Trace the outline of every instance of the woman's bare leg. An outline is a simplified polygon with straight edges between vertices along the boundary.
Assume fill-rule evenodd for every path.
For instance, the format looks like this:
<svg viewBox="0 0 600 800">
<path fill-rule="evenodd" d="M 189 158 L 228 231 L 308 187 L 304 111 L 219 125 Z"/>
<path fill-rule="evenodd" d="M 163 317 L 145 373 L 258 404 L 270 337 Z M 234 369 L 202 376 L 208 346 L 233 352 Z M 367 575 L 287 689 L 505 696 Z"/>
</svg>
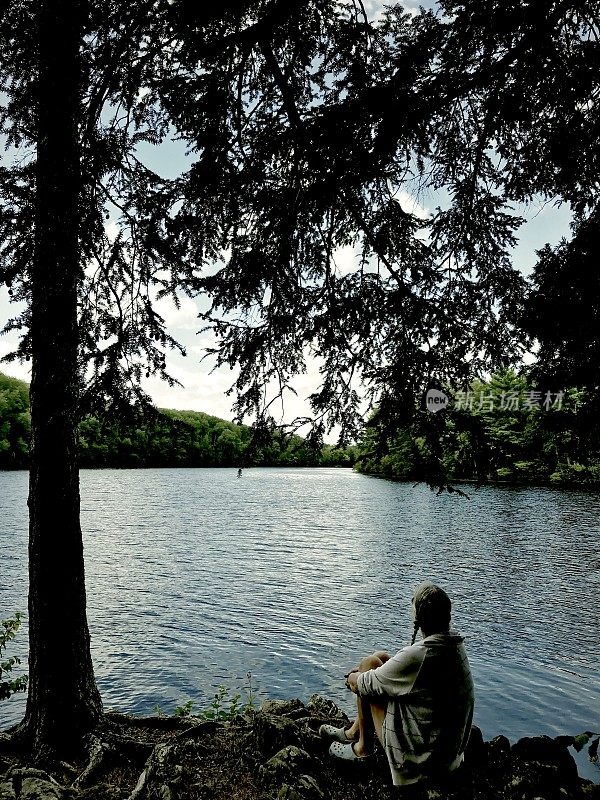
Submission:
<svg viewBox="0 0 600 800">
<path fill-rule="evenodd" d="M 365 755 L 372 752 L 374 732 L 382 741 L 382 728 L 386 705 L 375 703 L 371 700 L 357 696 L 357 718 L 346 731 L 346 736 L 352 740 L 358 740 L 354 748 L 357 755 Z M 390 656 L 384 651 L 377 651 L 371 655 L 362 659 L 358 666 L 358 672 L 364 672 L 377 667 L 389 660 Z"/>
<path fill-rule="evenodd" d="M 387 700 L 385 705 L 375 702 L 371 699 L 357 696 L 357 700 L 359 731 L 359 739 L 354 745 L 354 750 L 357 756 L 366 756 L 373 752 L 374 744 L 374 736 L 376 735 L 382 745 L 383 741 L 382 729 L 387 707 Z"/>
</svg>

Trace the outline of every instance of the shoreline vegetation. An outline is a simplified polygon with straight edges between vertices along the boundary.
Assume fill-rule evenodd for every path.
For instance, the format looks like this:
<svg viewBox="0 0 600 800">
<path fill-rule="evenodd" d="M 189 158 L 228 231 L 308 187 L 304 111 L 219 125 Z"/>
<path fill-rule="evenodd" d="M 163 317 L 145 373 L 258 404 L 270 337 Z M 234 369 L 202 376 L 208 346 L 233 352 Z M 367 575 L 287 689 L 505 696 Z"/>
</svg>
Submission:
<svg viewBox="0 0 600 800">
<path fill-rule="evenodd" d="M 376 411 L 368 422 L 358 449 L 356 468 L 361 472 L 397 480 L 426 480 L 437 459 L 450 482 L 461 483 L 600 488 L 600 416 L 590 394 L 573 387 L 548 391 L 534 385 L 525 375 L 507 369 L 498 371 L 488 381 L 474 380 L 467 391 L 444 390 L 450 400 L 446 410 L 430 415 L 433 419 L 432 426 L 442 435 L 429 441 L 417 432 L 416 425 L 397 423 L 395 431 L 388 435 Z M 447 414 L 445 427 L 437 426 L 438 414 Z"/>
<path fill-rule="evenodd" d="M 527 737 L 512 744 L 501 734 L 487 743 L 478 728 L 473 727 L 463 767 L 452 779 L 423 788 L 393 789 L 389 767 L 381 748 L 362 762 L 351 765 L 333 761 L 327 754 L 327 743 L 317 735 L 320 724 L 347 725 L 348 717 L 331 701 L 314 694 L 306 704 L 299 700 L 265 700 L 259 710 L 249 709 L 225 719 L 179 716 L 136 717 L 117 712 L 107 712 L 87 740 L 85 752 L 71 762 L 31 762 L 19 752 L 8 733 L 0 733 L 0 797 L 4 800 L 197 800 L 363 800 L 376 797 L 380 800 L 402 797 L 411 800 L 595 800 L 600 799 L 600 786 L 580 777 L 568 747 L 574 737 Z"/>
<path fill-rule="evenodd" d="M 426 481 L 437 457 L 450 482 L 483 485 L 551 486 L 600 489 L 600 421 L 584 392 L 573 388 L 549 394 L 534 389 L 526 377 L 507 369 L 494 374 L 489 381 L 474 381 L 467 392 L 447 392 L 450 399 L 444 435 L 440 438 L 440 452 L 434 453 L 429 442 L 409 425 L 398 424 L 392 433 L 382 428 L 377 410 L 367 422 L 362 439 L 355 445 L 340 447 L 327 444 L 317 449 L 300 436 L 276 430 L 254 435 L 250 427 L 236 424 L 202 412 L 156 409 L 149 413 L 132 409 L 125 419 L 106 421 L 89 415 L 79 424 L 79 463 L 81 468 L 243 467 L 352 467 L 363 474 L 406 482 Z M 0 373 L 0 470 L 27 469 L 31 428 L 27 383 Z"/>
<path fill-rule="evenodd" d="M 101 420 L 94 416 L 88 416 L 79 425 L 79 467 L 85 468 L 212 467 L 289 466 L 353 466 L 356 448 L 339 448 L 329 445 L 314 450 L 301 436 L 266 431 L 260 438 L 254 437 L 250 427 L 236 424 L 202 412 L 156 409 L 149 413 L 132 408 L 126 417 L 113 421 Z M 28 465 L 29 443 L 31 428 L 29 411 L 28 384 L 0 373 L 0 469 L 26 469 Z"/>
</svg>

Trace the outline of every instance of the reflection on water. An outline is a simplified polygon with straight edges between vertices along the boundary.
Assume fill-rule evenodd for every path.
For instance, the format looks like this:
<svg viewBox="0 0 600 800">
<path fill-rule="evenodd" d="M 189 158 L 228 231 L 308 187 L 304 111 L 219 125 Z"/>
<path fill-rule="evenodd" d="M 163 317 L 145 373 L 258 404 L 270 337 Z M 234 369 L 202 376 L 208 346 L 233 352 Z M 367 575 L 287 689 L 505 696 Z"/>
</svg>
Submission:
<svg viewBox="0 0 600 800">
<path fill-rule="evenodd" d="M 477 689 L 476 721 L 488 737 L 504 731 L 511 739 L 542 732 L 552 735 L 598 728 L 600 626 L 598 612 L 600 553 L 598 538 L 600 494 L 544 489 L 484 488 L 470 491 L 471 500 L 431 493 L 426 487 L 380 481 L 343 470 L 307 469 L 247 469 L 239 481 L 234 470 L 82 471 L 82 518 L 86 554 L 89 616 L 96 673 L 106 706 L 149 713 L 157 703 L 167 710 L 188 697 L 206 703 L 219 683 L 241 687 L 249 670 L 262 693 L 276 698 L 326 693 L 350 711 L 351 702 L 339 677 L 363 654 L 375 648 L 397 649 L 408 641 L 411 629 L 408 606 L 413 586 L 426 577 L 446 587 L 454 602 L 454 623 L 466 637 Z M 0 475 L 0 615 L 26 608 L 26 474 L 4 473 Z M 1 705 L 2 724 L 14 722 L 22 711 L 22 697 Z M 579 770 L 598 780 L 598 770 L 589 765 Z"/>
</svg>

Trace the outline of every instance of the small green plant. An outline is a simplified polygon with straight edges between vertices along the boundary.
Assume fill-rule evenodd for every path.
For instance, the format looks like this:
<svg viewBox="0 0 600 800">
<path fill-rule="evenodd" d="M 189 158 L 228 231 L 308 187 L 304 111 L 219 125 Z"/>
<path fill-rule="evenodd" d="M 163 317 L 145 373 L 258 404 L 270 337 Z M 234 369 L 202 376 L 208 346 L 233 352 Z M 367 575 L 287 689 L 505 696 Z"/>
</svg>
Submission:
<svg viewBox="0 0 600 800">
<path fill-rule="evenodd" d="M 220 683 L 208 707 L 200 710 L 196 716 L 204 720 L 212 720 L 229 721 L 241 714 L 245 714 L 255 710 L 256 698 L 256 693 L 252 684 L 252 673 L 248 672 L 246 678 L 246 684 L 241 691 L 232 692 L 227 686 Z M 175 708 L 174 715 L 180 717 L 191 717 L 194 703 L 191 699 Z M 158 705 L 154 709 L 157 716 L 165 716 Z"/>
<path fill-rule="evenodd" d="M 599 760 L 598 750 L 600 741 L 600 732 L 585 731 L 575 736 L 561 736 L 557 738 L 567 746 L 571 746 L 579 753 L 589 742 L 588 755 L 591 762 L 598 764 Z"/>
<path fill-rule="evenodd" d="M 230 695 L 228 687 L 220 684 L 208 708 L 201 711 L 199 715 L 202 719 L 227 720 L 239 713 L 239 704 L 240 694 Z"/>
<path fill-rule="evenodd" d="M 21 662 L 19 658 L 14 656 L 4 660 L 1 660 L 8 643 L 14 638 L 21 624 L 22 615 L 17 611 L 14 617 L 0 622 L 0 700 L 8 699 L 13 694 L 26 691 L 28 678 L 27 674 L 14 678 L 10 678 L 10 674 L 15 666 L 19 666 Z"/>
<path fill-rule="evenodd" d="M 156 704 L 153 710 L 155 715 L 159 717 L 163 717 L 167 715 L 165 713 L 159 704 Z"/>
<path fill-rule="evenodd" d="M 588 752 L 589 759 L 594 763 L 598 763 L 599 759 L 598 753 L 598 749 L 600 741 L 600 733 L 596 732 L 586 731 L 574 737 L 573 747 L 578 752 L 589 743 Z"/>
<path fill-rule="evenodd" d="M 208 708 L 202 710 L 198 716 L 203 719 L 228 721 L 241 714 L 245 714 L 254 710 L 256 695 L 252 683 L 252 675 L 249 671 L 246 676 L 247 680 L 247 685 L 242 689 L 246 696 L 242 700 L 242 692 L 236 692 L 232 694 L 228 688 L 222 684 L 218 686 L 217 690 Z"/>
<path fill-rule="evenodd" d="M 246 677 L 247 681 L 247 685 L 244 689 L 246 693 L 246 699 L 244 705 L 244 712 L 250 712 L 255 710 L 256 704 L 256 694 L 253 687 L 252 682 L 252 674 L 249 670 Z"/>
<path fill-rule="evenodd" d="M 182 717 L 187 717 L 191 715 L 194 704 L 193 700 L 189 700 L 180 706 L 176 707 L 174 712 L 175 716 Z"/>
</svg>

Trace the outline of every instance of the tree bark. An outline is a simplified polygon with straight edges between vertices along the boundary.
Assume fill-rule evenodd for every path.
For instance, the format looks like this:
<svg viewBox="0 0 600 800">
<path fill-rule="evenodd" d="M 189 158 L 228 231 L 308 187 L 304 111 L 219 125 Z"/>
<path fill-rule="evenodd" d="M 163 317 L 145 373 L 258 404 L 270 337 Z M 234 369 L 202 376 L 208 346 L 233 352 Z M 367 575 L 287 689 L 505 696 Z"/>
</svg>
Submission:
<svg viewBox="0 0 600 800">
<path fill-rule="evenodd" d="M 94 679 L 87 619 L 76 438 L 79 393 L 77 299 L 80 280 L 79 225 L 80 161 L 78 126 L 81 105 L 80 60 L 83 9 L 81 0 L 43 0 L 38 7 L 39 80 L 35 252 L 30 276 L 32 375 L 30 394 L 32 431 L 29 501 L 30 525 L 29 556 L 29 690 L 26 715 L 20 730 L 39 756 L 70 756 L 79 750 L 84 734 L 94 726 L 101 713 L 101 701 Z"/>
</svg>

